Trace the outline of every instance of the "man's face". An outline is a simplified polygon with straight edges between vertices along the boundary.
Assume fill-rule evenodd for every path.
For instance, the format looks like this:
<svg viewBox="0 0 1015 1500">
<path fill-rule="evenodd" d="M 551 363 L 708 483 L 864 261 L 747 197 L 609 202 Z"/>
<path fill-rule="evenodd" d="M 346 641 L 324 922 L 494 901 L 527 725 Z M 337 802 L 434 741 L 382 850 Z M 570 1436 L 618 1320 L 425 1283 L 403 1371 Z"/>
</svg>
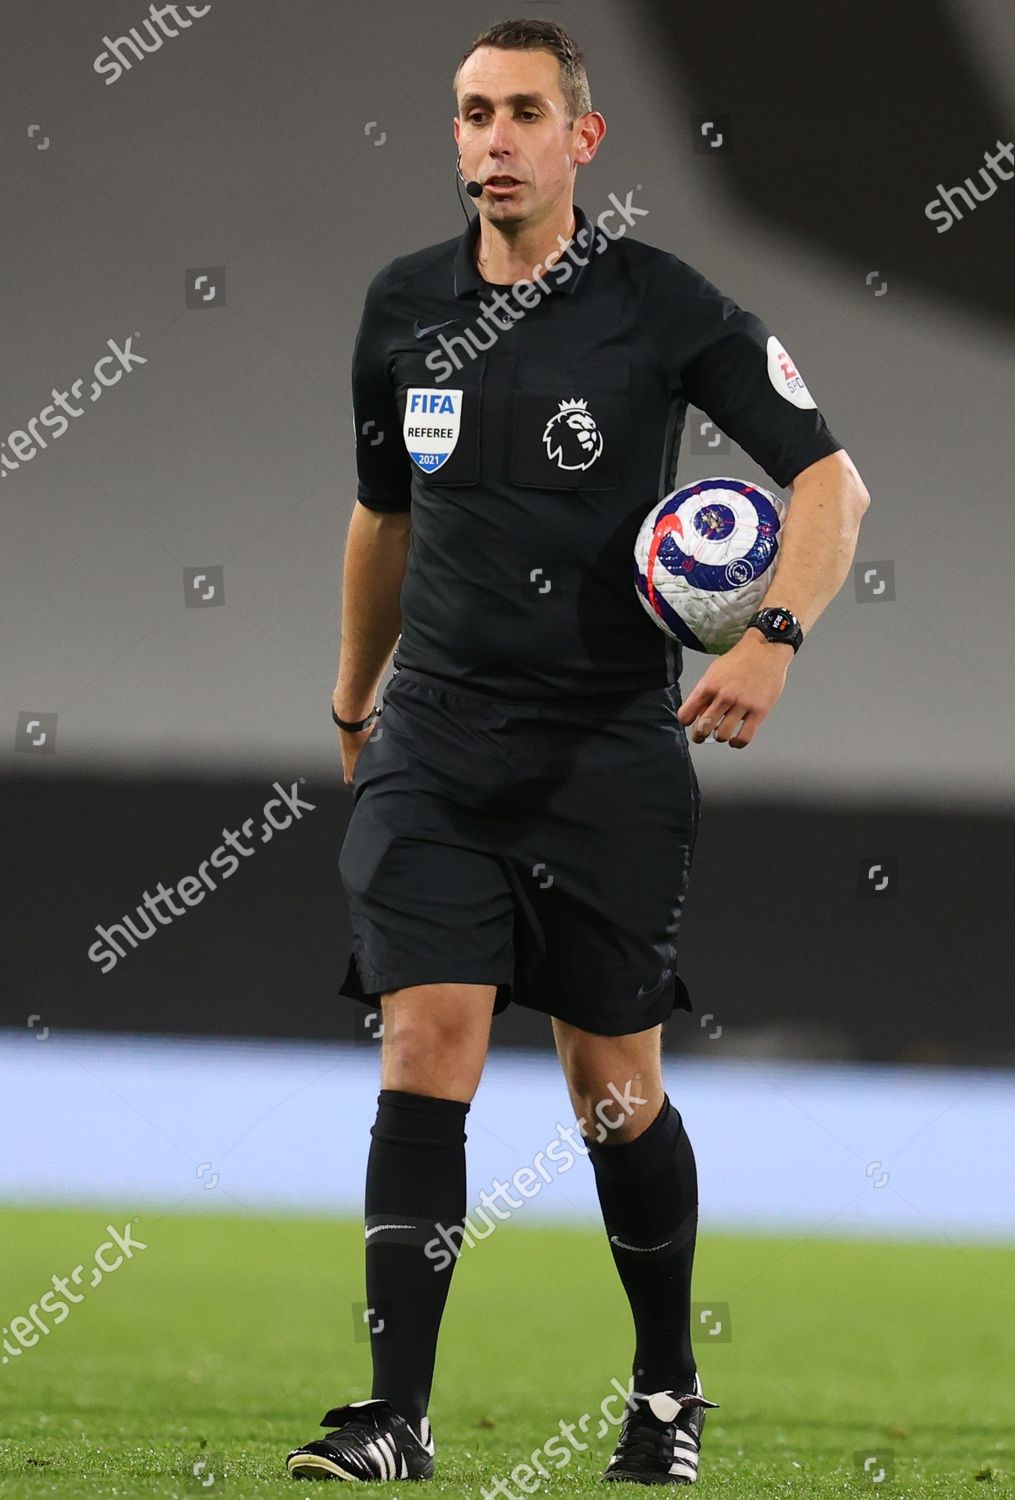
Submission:
<svg viewBox="0 0 1015 1500">
<path fill-rule="evenodd" d="M 455 119 L 455 136 L 462 154 L 461 170 L 467 180 L 476 179 L 484 185 L 483 197 L 476 200 L 479 210 L 489 221 L 503 225 L 537 221 L 568 191 L 572 180 L 572 164 L 581 132 L 580 120 L 568 127 L 558 61 L 551 52 L 483 47 L 474 52 L 463 66 L 458 81 L 459 114 Z"/>
</svg>

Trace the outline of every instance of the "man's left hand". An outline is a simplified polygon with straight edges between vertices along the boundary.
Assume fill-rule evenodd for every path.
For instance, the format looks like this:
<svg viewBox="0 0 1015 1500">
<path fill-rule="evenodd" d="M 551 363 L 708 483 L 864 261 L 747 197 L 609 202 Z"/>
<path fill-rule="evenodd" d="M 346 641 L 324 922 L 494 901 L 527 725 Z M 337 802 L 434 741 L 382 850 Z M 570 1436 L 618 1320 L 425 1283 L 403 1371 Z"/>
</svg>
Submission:
<svg viewBox="0 0 1015 1500">
<path fill-rule="evenodd" d="M 739 642 L 722 656 L 715 658 L 678 711 L 677 717 L 685 727 L 691 725 L 690 736 L 695 743 L 702 743 L 712 734 L 718 743 L 727 743 L 733 748 L 744 748 L 751 742 L 757 729 L 781 696 L 794 651 L 790 644 L 768 641 L 757 629 L 749 627 Z"/>
</svg>

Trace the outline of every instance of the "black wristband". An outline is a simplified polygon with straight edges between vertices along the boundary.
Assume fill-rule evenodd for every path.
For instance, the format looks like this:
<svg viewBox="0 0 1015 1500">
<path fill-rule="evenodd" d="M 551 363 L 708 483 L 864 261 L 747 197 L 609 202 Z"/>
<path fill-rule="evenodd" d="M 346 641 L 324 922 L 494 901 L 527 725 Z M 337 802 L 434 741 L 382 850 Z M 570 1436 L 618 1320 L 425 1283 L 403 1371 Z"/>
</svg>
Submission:
<svg viewBox="0 0 1015 1500">
<path fill-rule="evenodd" d="M 347 732 L 358 733 L 371 726 L 375 719 L 380 715 L 381 709 L 375 706 L 363 720 L 356 722 L 345 721 L 338 716 L 332 703 L 331 712 L 333 721 L 339 728 Z"/>
</svg>

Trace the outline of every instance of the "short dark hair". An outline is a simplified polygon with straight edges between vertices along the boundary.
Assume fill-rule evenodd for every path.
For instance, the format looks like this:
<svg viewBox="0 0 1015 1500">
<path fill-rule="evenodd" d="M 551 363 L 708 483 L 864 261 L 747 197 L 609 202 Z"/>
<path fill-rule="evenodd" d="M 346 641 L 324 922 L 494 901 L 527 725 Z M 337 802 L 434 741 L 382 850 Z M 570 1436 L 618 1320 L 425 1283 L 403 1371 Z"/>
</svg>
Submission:
<svg viewBox="0 0 1015 1500">
<path fill-rule="evenodd" d="M 495 24 L 477 37 L 462 57 L 455 75 L 456 97 L 458 76 L 464 63 L 481 47 L 494 47 L 510 50 L 542 49 L 551 52 L 559 62 L 561 90 L 565 101 L 569 125 L 592 109 L 590 89 L 583 53 L 571 36 L 555 22 L 535 19 L 517 19 Z"/>
</svg>

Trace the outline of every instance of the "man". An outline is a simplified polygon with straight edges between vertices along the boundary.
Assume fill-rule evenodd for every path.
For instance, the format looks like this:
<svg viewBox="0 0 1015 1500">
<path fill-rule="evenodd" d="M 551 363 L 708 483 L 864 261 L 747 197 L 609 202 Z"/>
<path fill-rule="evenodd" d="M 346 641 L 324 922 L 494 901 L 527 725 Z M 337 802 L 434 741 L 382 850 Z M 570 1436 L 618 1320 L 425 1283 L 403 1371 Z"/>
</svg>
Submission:
<svg viewBox="0 0 1015 1500">
<path fill-rule="evenodd" d="M 802 630 L 809 630 L 847 577 L 868 493 L 776 337 L 689 266 L 625 233 L 639 215 L 630 193 L 593 224 L 572 202 L 576 170 L 594 160 L 607 126 L 592 106 L 581 52 L 553 22 L 513 21 L 482 34 L 456 74 L 458 168 L 480 210 L 463 237 L 392 261 L 371 283 L 352 365 L 359 483 L 344 565 L 343 642 L 332 707 L 354 808 L 340 860 L 355 943 L 343 991 L 383 1009 L 382 1083 L 366 1178 L 366 1285 L 375 1318 L 373 1398 L 330 1410 L 327 1434 L 288 1456 L 293 1477 L 369 1480 L 431 1477 L 434 1447 L 427 1415 L 437 1336 L 455 1257 L 432 1255 L 435 1231 L 461 1225 L 466 1211 L 464 1121 L 485 1061 L 492 1015 L 511 999 L 548 1014 L 592 1167 L 616 1264 L 635 1322 L 634 1387 L 607 1478 L 678 1484 L 696 1480 L 705 1401 L 691 1348 L 689 1309 L 698 1202 L 694 1152 L 660 1076 L 661 1022 L 691 1002 L 677 971 L 677 937 L 698 820 L 699 793 L 685 735 L 746 748 L 781 694 Z M 774 612 L 710 667 L 681 706 L 679 649 L 645 616 L 632 587 L 632 550 L 641 519 L 672 484 L 686 403 L 701 407 L 793 495 L 768 606 Z M 605 1099 L 629 1099 L 608 1130 L 587 1128 Z M 398 643 L 380 724 L 373 706 L 383 670 Z"/>
</svg>

